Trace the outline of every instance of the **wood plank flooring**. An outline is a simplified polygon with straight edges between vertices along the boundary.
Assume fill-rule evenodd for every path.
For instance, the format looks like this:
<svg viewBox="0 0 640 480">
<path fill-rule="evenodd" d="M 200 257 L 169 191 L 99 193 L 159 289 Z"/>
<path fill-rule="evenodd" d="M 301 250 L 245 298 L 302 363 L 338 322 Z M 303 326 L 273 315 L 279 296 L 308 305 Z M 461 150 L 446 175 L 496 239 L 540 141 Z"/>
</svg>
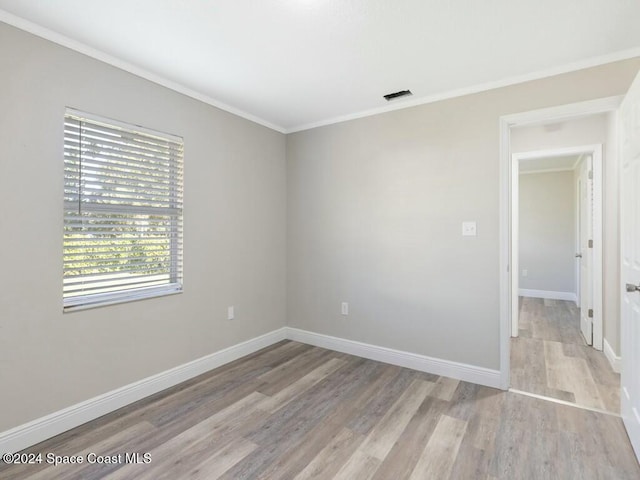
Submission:
<svg viewBox="0 0 640 480">
<path fill-rule="evenodd" d="M 83 455 L 84 464 L 52 466 L 48 464 L 0 466 L 1 479 L 286 479 L 290 480 L 327 479 L 421 480 L 472 479 L 640 479 L 640 470 L 619 417 L 589 411 L 372 361 L 290 341 L 282 342 L 32 447 L 29 451 L 61 455 Z M 129 453 L 150 454 L 150 463 L 127 463 L 123 458 Z M 90 453 L 120 459 L 117 463 L 87 463 Z"/>
<path fill-rule="evenodd" d="M 586 345 L 580 331 L 579 320 L 579 310 L 573 302 L 520 297 L 519 337 L 511 338 L 511 387 L 515 389 L 567 401 L 582 406 L 599 409 L 618 414 L 620 410 L 620 376 L 614 372 L 604 354 Z"/>
</svg>

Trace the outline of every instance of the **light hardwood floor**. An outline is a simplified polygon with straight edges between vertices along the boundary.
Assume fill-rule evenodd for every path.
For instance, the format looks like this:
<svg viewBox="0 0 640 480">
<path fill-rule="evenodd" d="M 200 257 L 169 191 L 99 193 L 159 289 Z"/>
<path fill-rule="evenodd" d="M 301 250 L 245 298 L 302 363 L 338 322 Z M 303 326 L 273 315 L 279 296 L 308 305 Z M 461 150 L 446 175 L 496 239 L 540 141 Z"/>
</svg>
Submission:
<svg viewBox="0 0 640 480">
<path fill-rule="evenodd" d="M 208 479 L 340 479 L 411 480 L 482 479 L 639 479 L 640 470 L 619 418 L 432 375 L 292 342 L 287 340 L 35 446 L 28 451 L 68 455 L 150 453 L 150 464 L 87 464 L 68 466 L 25 465 L 0 468 L 1 479 Z"/>
<path fill-rule="evenodd" d="M 579 310 L 573 302 L 520 297 L 519 337 L 511 339 L 511 388 L 576 403 L 577 405 L 619 413 L 620 409 L 620 376 L 614 372 L 604 354 L 586 345 L 580 330 L 579 321 Z"/>
</svg>

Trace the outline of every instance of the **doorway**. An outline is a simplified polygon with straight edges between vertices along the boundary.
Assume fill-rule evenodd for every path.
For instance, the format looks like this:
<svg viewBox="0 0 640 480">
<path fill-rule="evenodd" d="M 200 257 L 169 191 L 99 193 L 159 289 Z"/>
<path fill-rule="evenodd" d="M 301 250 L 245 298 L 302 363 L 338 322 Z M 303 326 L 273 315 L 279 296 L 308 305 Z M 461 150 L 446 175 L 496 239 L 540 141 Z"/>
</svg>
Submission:
<svg viewBox="0 0 640 480">
<path fill-rule="evenodd" d="M 511 178 L 511 263 L 513 274 L 511 278 L 511 296 L 512 314 L 511 337 L 519 336 L 519 297 L 527 297 L 573 301 L 580 309 L 580 327 L 586 343 L 598 350 L 603 350 L 603 270 L 602 193 L 603 187 L 602 144 L 512 153 Z M 527 188 L 527 207 L 525 213 L 535 208 L 536 219 L 526 223 L 527 260 L 539 270 L 535 283 L 529 281 L 529 265 L 521 265 L 521 244 L 525 239 L 521 239 L 521 197 L 523 193 L 520 184 L 524 175 L 536 177 L 537 192 Z M 526 184 L 532 183 L 529 176 Z M 575 193 L 571 192 L 575 184 Z"/>
<path fill-rule="evenodd" d="M 511 390 L 552 399 L 600 411 L 619 413 L 620 380 L 601 351 L 603 336 L 602 307 L 602 171 L 602 144 L 522 152 L 512 154 L 512 176 L 511 250 L 513 310 L 510 352 L 511 358 Z M 514 139 L 524 131 L 515 129 Z M 584 129 L 587 121 L 575 124 Z"/>
<path fill-rule="evenodd" d="M 546 158 L 552 155 L 563 157 L 571 155 L 582 156 L 582 161 L 588 156 L 595 161 L 591 169 L 593 177 L 599 177 L 602 183 L 602 148 L 596 144 L 604 141 L 600 139 L 592 140 L 581 139 L 572 143 L 573 147 L 566 148 L 566 142 L 562 145 L 531 145 L 528 149 L 520 150 L 518 158 L 512 158 L 511 138 L 512 128 L 537 126 L 551 132 L 560 124 L 599 115 L 609 115 L 616 111 L 621 101 L 621 96 L 506 116 L 501 118 L 501 185 L 501 294 L 501 376 L 503 388 L 508 389 L 512 386 L 511 377 L 511 336 L 513 331 L 518 336 L 518 317 L 523 304 L 519 297 L 518 281 L 523 273 L 512 251 L 513 242 L 517 242 L 517 228 L 512 228 L 514 206 L 512 200 L 519 185 L 518 178 L 514 173 L 519 172 L 520 162 Z M 615 375 L 612 367 L 615 356 L 607 355 L 606 360 L 598 350 L 607 349 L 607 342 L 603 330 L 603 296 L 594 293 L 602 290 L 603 271 L 596 275 L 594 270 L 603 265 L 603 253 L 598 251 L 597 245 L 602 246 L 602 237 L 598 241 L 597 234 L 603 231 L 602 216 L 594 215 L 593 223 L 594 235 L 593 242 L 592 262 L 585 267 L 593 270 L 594 292 L 591 308 L 583 308 L 586 318 L 593 318 L 593 330 L 581 332 L 577 302 L 586 297 L 578 285 L 578 263 L 575 264 L 576 276 L 575 288 L 566 290 L 561 288 L 556 291 L 569 296 L 557 298 L 535 298 L 528 302 L 530 307 L 550 311 L 552 315 L 577 318 L 579 336 L 592 341 L 594 348 L 588 347 L 589 351 L 600 354 L 599 366 Z M 565 367 L 575 361 L 577 354 L 573 349 L 578 347 L 560 347 L 555 345 L 546 352 L 550 356 L 560 353 Z M 604 296 L 609 302 L 605 309 L 610 309 L 613 304 L 611 298 L 616 302 L 619 286 L 607 281 L 608 292 Z M 596 189 L 592 198 L 594 204 L 602 204 L 602 188 L 599 193 Z M 618 333 L 609 327 L 609 338 L 618 338 Z M 573 255 L 582 255 L 581 249 L 574 244 Z M 546 374 L 551 376 L 562 373 L 561 368 Z M 610 195 L 615 196 L 617 187 L 614 183 Z M 599 410 L 610 410 L 610 408 L 590 405 Z M 618 231 L 607 224 L 607 232 Z M 577 203 L 578 187 L 577 182 L 574 188 Z M 560 401 L 576 404 L 566 397 Z M 620 351 L 617 342 L 611 350 Z M 610 251 L 606 250 L 609 259 L 614 258 Z M 608 270 L 603 275 L 616 275 Z M 586 348 L 586 340 L 580 347 Z M 578 224 L 576 219 L 576 242 Z M 609 214 L 609 219 L 618 217 Z M 614 158 L 607 149 L 607 155 Z M 588 316 L 591 309 L 593 317 Z M 608 315 L 611 319 L 617 315 Z"/>
</svg>

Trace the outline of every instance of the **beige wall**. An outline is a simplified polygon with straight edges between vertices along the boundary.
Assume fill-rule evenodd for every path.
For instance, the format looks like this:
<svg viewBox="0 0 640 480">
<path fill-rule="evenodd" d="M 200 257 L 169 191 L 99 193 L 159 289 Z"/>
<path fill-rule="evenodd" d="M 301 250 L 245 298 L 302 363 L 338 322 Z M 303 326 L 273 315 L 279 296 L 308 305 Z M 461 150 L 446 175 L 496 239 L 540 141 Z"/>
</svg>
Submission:
<svg viewBox="0 0 640 480">
<path fill-rule="evenodd" d="M 593 115 L 580 119 L 567 121 L 545 126 L 523 127 L 512 129 L 511 144 L 513 153 L 597 144 L 603 144 L 603 228 L 603 331 L 604 337 L 618 356 L 619 354 L 619 325 L 620 321 L 619 308 L 619 242 L 618 209 L 619 197 L 617 156 L 615 152 L 616 142 L 614 126 L 615 114 L 605 114 Z"/>
<path fill-rule="evenodd" d="M 575 262 L 575 191 L 573 171 L 520 174 L 519 179 L 519 288 L 558 292 L 576 293 Z M 526 278 L 522 273 L 526 268 L 527 272 Z"/>
<path fill-rule="evenodd" d="M 2 244 L 0 251 L 0 427 L 1 431 L 281 327 L 285 325 L 286 251 L 285 225 L 286 197 L 285 136 L 181 95 L 130 74 L 0 23 L 0 225 Z M 66 106 L 184 136 L 185 149 L 184 250 L 184 294 L 66 314 L 62 313 L 62 273 L 63 115 Z M 226 321 L 226 306 L 236 306 L 236 320 Z"/>
<path fill-rule="evenodd" d="M 581 118 L 543 125 L 527 127 L 516 127 L 511 129 L 511 153 L 554 149 L 595 144 L 600 143 L 604 144 L 607 139 L 607 114 L 596 114 Z"/>
<path fill-rule="evenodd" d="M 499 116 L 509 114 L 625 93 L 640 65 L 639 59 L 614 64 L 292 134 L 287 137 L 288 189 L 288 325 L 326 334 L 493 369 L 499 369 Z M 478 237 L 461 237 L 461 222 L 468 220 L 478 221 Z M 342 301 L 350 302 L 350 316 L 339 315 Z"/>
<path fill-rule="evenodd" d="M 2 234 L 0 296 L 0 432 L 33 419 L 286 325 L 291 326 L 489 368 L 499 369 L 498 272 L 498 119 L 500 115 L 623 93 L 640 65 L 638 59 L 293 134 L 287 137 L 0 23 L 0 147 L 0 229 Z M 185 146 L 185 293 L 178 295 L 62 315 L 62 117 L 66 106 L 184 136 Z M 459 224 L 467 219 L 478 221 L 478 237 L 461 237 Z M 341 301 L 351 302 L 351 315 L 344 317 L 339 314 Z M 226 306 L 236 305 L 236 320 L 226 321 Z"/>
</svg>

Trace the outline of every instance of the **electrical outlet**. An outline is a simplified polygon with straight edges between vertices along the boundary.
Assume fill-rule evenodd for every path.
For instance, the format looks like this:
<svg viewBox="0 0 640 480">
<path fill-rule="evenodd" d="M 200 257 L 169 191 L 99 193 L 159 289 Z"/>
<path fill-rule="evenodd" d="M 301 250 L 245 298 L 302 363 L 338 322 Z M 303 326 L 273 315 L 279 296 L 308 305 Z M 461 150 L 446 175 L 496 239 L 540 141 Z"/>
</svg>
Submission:
<svg viewBox="0 0 640 480">
<path fill-rule="evenodd" d="M 522 272 L 522 277 L 527 277 L 528 275 L 528 271 L 527 269 L 523 269 Z"/>
<path fill-rule="evenodd" d="M 349 314 L 349 306 L 347 302 L 342 302 L 341 307 L 341 314 L 346 316 L 347 315 Z"/>
<path fill-rule="evenodd" d="M 229 306 L 227 316 L 228 320 L 233 320 L 235 316 L 234 307 L 235 306 Z"/>
</svg>

